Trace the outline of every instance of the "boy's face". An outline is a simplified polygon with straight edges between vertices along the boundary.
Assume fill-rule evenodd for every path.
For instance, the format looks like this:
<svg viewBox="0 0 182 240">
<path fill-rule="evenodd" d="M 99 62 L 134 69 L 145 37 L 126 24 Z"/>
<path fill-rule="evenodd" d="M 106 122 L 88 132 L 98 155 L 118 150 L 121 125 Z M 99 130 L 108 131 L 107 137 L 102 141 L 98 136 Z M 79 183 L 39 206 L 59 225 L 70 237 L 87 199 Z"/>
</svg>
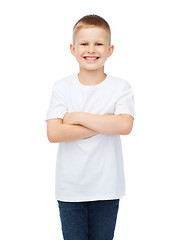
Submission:
<svg viewBox="0 0 182 240">
<path fill-rule="evenodd" d="M 108 34 L 104 29 L 97 27 L 93 28 L 84 28 L 78 31 L 77 36 L 76 34 L 75 44 L 70 44 L 70 48 L 71 52 L 76 58 L 76 59 L 80 66 L 80 68 L 83 68 L 87 70 L 95 70 L 103 67 L 108 57 L 113 53 L 114 48 L 113 44 L 109 46 L 109 41 Z"/>
</svg>

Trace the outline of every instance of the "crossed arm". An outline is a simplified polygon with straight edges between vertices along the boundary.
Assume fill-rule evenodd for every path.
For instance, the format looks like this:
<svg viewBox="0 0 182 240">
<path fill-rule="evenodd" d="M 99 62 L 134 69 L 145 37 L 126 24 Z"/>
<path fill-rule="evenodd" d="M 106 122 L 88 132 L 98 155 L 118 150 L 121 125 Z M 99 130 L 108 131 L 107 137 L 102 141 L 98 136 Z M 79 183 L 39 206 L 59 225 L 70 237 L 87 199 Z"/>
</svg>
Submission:
<svg viewBox="0 0 182 240">
<path fill-rule="evenodd" d="M 93 114 L 85 112 L 69 112 L 71 113 L 66 113 L 63 119 L 51 119 L 47 121 L 47 132 L 48 138 L 50 142 L 67 142 L 85 138 L 99 134 L 99 133 L 111 135 L 127 135 L 131 132 L 133 125 L 133 117 L 129 114 L 109 115 L 105 115 Z"/>
</svg>

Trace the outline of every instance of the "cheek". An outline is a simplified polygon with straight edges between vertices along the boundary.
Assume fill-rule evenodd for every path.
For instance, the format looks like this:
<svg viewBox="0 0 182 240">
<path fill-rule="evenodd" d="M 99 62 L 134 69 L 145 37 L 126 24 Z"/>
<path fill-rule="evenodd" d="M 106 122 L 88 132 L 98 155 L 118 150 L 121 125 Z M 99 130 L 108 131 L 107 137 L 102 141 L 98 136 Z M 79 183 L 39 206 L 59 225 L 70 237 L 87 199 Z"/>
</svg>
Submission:
<svg viewBox="0 0 182 240">
<path fill-rule="evenodd" d="M 77 54 L 75 55 L 79 56 L 82 56 L 84 53 L 85 52 L 83 48 L 82 50 L 81 48 L 77 50 Z"/>
<path fill-rule="evenodd" d="M 108 55 L 108 51 L 103 51 L 102 54 L 103 58 L 106 59 L 107 59 Z"/>
<path fill-rule="evenodd" d="M 108 50 L 104 48 L 102 49 L 100 49 L 100 53 L 104 56 L 104 55 L 107 56 L 108 54 Z"/>
</svg>

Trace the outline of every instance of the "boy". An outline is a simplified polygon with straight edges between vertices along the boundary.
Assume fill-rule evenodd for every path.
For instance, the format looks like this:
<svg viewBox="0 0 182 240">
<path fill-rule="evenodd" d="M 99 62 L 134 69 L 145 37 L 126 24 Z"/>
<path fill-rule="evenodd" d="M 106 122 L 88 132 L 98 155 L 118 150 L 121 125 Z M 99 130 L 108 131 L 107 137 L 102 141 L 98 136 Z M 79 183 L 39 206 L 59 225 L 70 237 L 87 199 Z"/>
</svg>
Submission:
<svg viewBox="0 0 182 240">
<path fill-rule="evenodd" d="M 69 44 L 71 52 L 79 64 L 79 73 L 71 75 L 57 81 L 54 85 L 50 103 L 46 118 L 47 124 L 47 135 L 50 142 L 54 143 L 59 142 L 56 169 L 56 197 L 59 209 L 63 235 L 64 239 L 69 240 L 109 240 L 113 239 L 120 198 L 125 195 L 125 184 L 121 143 L 120 135 L 126 135 L 130 133 L 133 127 L 134 111 L 134 98 L 132 89 L 129 83 L 125 80 L 108 75 L 104 73 L 104 64 L 109 56 L 113 53 L 114 47 L 111 43 L 111 34 L 109 25 L 104 19 L 96 15 L 87 15 L 80 19 L 75 25 L 73 29 L 73 44 Z"/>
</svg>

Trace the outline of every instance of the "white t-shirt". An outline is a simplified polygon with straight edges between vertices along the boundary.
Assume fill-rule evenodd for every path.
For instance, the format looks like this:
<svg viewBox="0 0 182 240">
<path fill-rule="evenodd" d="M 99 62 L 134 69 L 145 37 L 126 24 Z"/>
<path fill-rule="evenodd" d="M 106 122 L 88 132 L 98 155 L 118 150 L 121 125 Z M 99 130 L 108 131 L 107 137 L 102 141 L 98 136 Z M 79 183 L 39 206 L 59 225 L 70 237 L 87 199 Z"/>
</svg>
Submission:
<svg viewBox="0 0 182 240">
<path fill-rule="evenodd" d="M 56 168 L 55 191 L 55 196 L 57 200 L 71 202 L 90 201 L 116 199 L 120 198 L 125 195 L 125 180 L 123 164 L 123 159 L 121 141 L 120 135 L 115 135 L 97 134 L 97 135 L 83 139 L 70 142 L 60 142 L 58 148 Z M 129 83 L 125 80 L 108 75 L 104 81 L 97 85 L 85 85 L 81 84 L 76 73 L 61 79 L 54 83 L 51 99 L 45 121 L 55 118 L 64 118 L 64 115 L 68 112 L 86 112 L 96 114 L 130 114 L 134 117 L 134 98 L 133 91 Z"/>
</svg>

